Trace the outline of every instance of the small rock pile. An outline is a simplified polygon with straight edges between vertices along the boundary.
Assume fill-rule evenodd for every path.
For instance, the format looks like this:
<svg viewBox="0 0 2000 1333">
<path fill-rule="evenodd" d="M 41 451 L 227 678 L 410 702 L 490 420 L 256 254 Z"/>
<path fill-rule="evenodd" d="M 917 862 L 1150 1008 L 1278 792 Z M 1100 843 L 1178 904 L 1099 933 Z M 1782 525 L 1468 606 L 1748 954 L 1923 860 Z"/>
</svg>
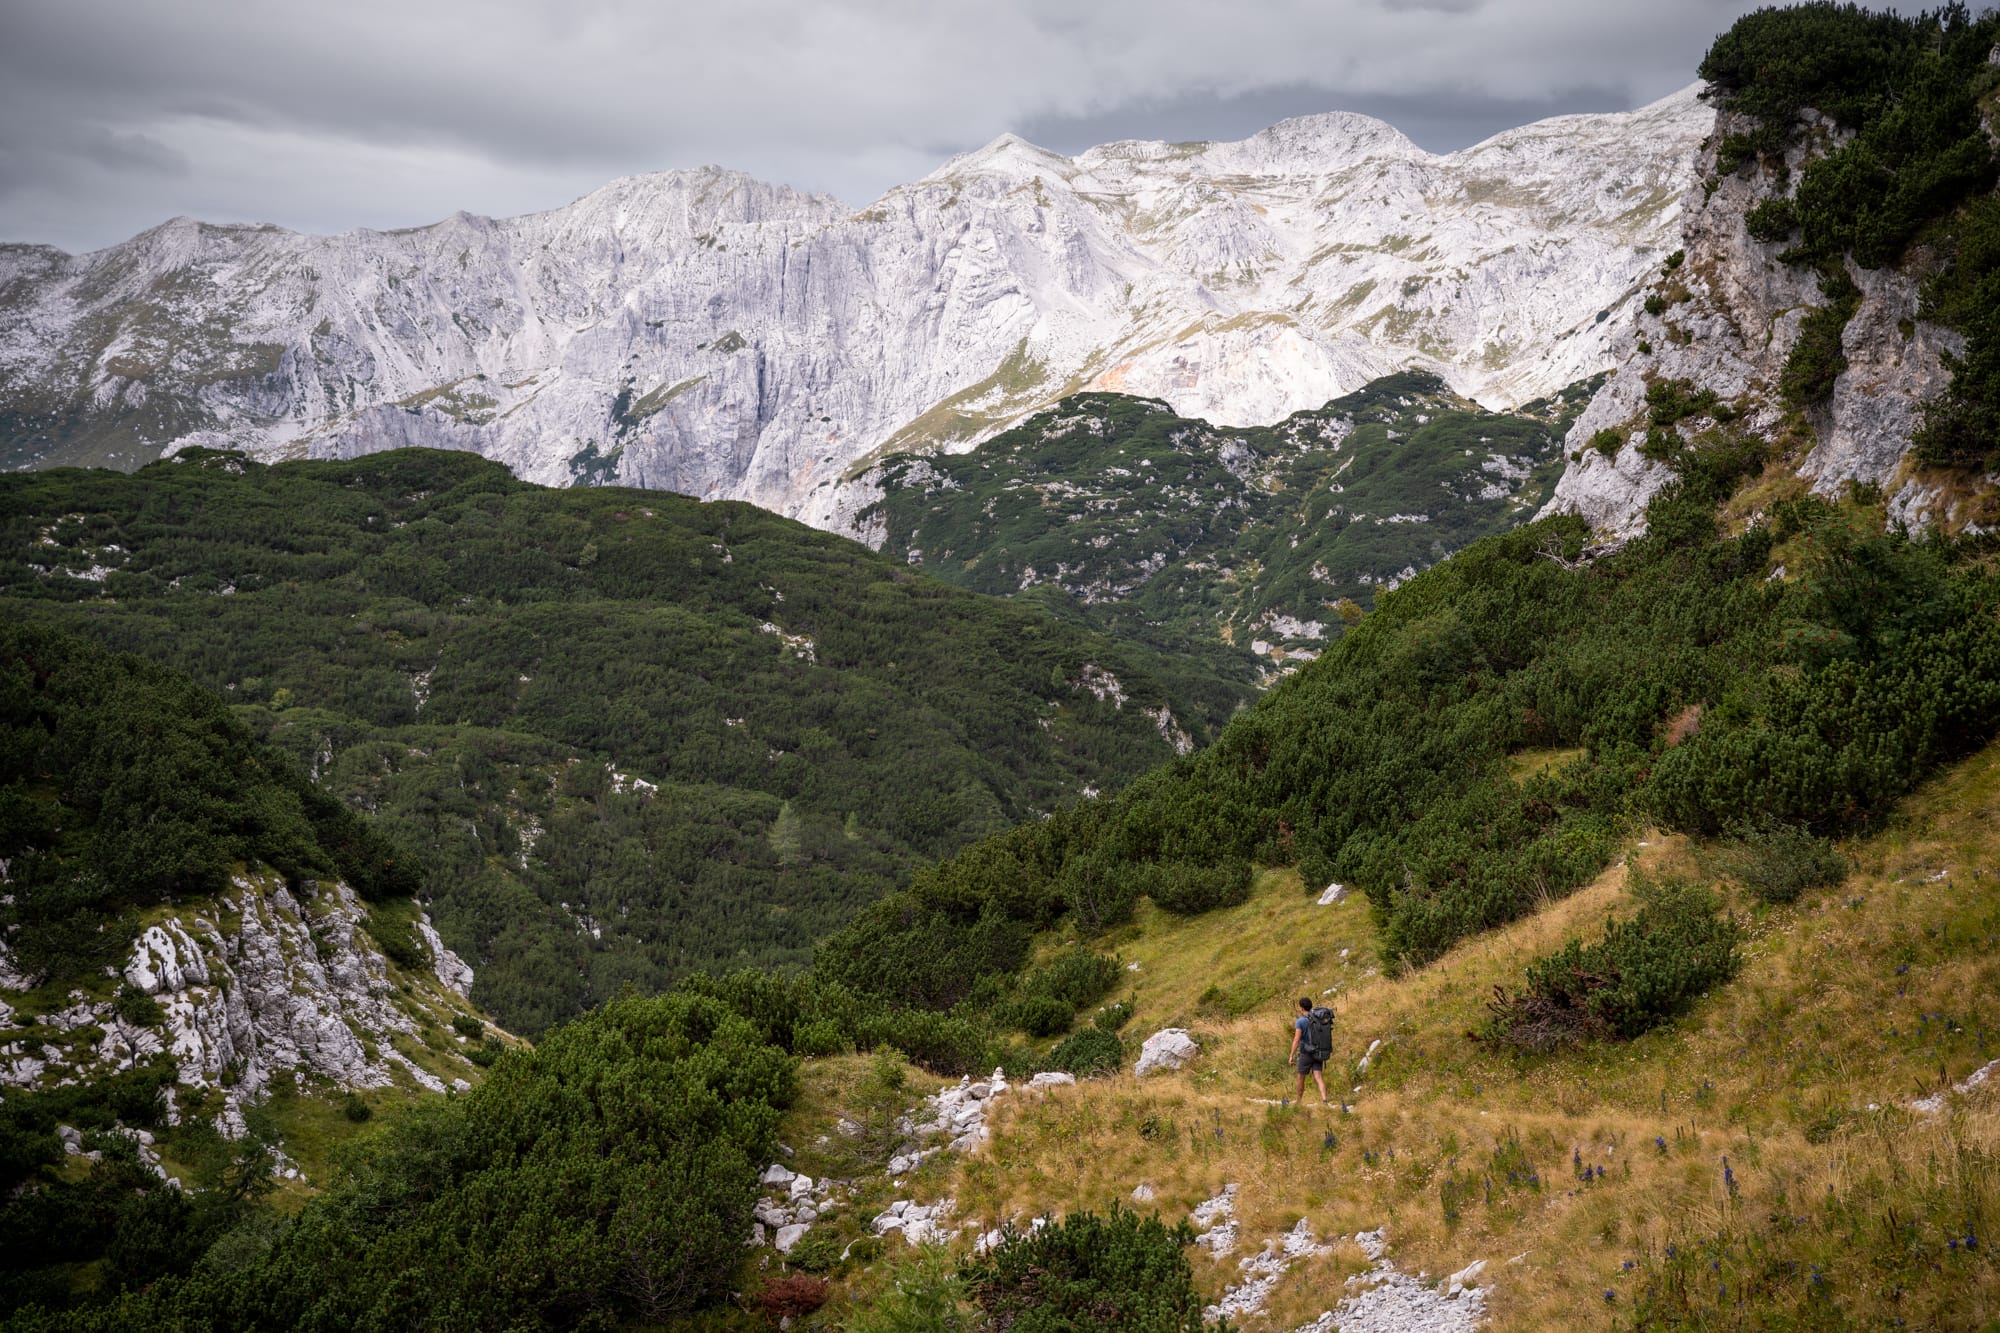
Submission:
<svg viewBox="0 0 2000 1333">
<path fill-rule="evenodd" d="M 902 1175 L 938 1149 L 924 1147 L 925 1142 L 948 1137 L 947 1150 L 962 1152 L 977 1146 L 989 1136 L 984 1121 L 989 1102 L 1010 1090 L 1003 1071 L 996 1068 L 990 1079 L 976 1083 L 964 1077 L 957 1087 L 947 1088 L 927 1099 L 915 1115 L 898 1121 L 898 1128 L 911 1140 L 890 1164 L 890 1176 Z M 907 1163 L 901 1171 L 896 1168 L 899 1161 Z"/>
<path fill-rule="evenodd" d="M 1288 1233 L 1266 1242 L 1261 1252 L 1241 1260 L 1238 1267 L 1246 1274 L 1244 1281 L 1227 1289 L 1219 1302 L 1203 1311 L 1205 1318 L 1214 1321 L 1224 1317 L 1243 1317 L 1261 1312 L 1286 1271 L 1299 1259 L 1327 1253 L 1331 1247 L 1318 1244 L 1307 1220 L 1302 1218 Z"/>
<path fill-rule="evenodd" d="M 1191 1213 L 1190 1220 L 1197 1230 L 1196 1244 L 1206 1249 L 1218 1259 L 1234 1249 L 1239 1231 L 1234 1206 L 1239 1187 L 1236 1183 L 1226 1183 L 1221 1194 L 1198 1205 Z"/>
<path fill-rule="evenodd" d="M 1381 1229 L 1357 1234 L 1354 1239 L 1374 1265 L 1369 1273 L 1349 1278 L 1346 1285 L 1355 1292 L 1314 1322 L 1300 1327 L 1295 1333 L 1470 1333 L 1484 1320 L 1486 1292 L 1472 1283 L 1485 1268 L 1485 1261 L 1475 1261 L 1432 1289 L 1418 1277 L 1403 1273 L 1386 1256 L 1386 1234 Z"/>
<path fill-rule="evenodd" d="M 954 1200 L 946 1199 L 934 1205 L 925 1206 L 904 1199 L 893 1203 L 873 1220 L 870 1228 L 876 1236 L 884 1236 L 893 1231 L 900 1231 L 907 1242 L 912 1245 L 943 1241 L 955 1233 L 946 1221 L 955 1206 Z"/>
<path fill-rule="evenodd" d="M 774 1246 L 782 1254 L 789 1253 L 815 1222 L 836 1211 L 840 1202 L 835 1191 L 842 1183 L 822 1178 L 816 1182 L 812 1177 L 794 1172 L 780 1164 L 771 1164 L 763 1174 L 760 1182 L 771 1194 L 758 1200 L 753 1210 L 754 1223 L 746 1245 L 760 1246 L 766 1243 L 766 1228 L 770 1229 Z"/>
<path fill-rule="evenodd" d="M 991 1137 L 984 1120 L 993 1101 L 1011 1089 L 1003 1071 L 997 1068 L 989 1079 L 975 1083 L 968 1077 L 924 1100 L 922 1104 L 895 1122 L 902 1139 L 885 1172 L 893 1180 L 908 1174 L 938 1152 L 966 1152 Z M 850 1199 L 859 1187 L 853 1182 L 814 1181 L 778 1163 L 767 1168 L 761 1179 L 768 1195 L 756 1204 L 752 1233 L 745 1244 L 757 1247 L 771 1242 L 781 1254 L 789 1252 L 817 1221 L 835 1211 L 845 1196 Z M 950 1199 L 931 1206 L 900 1199 L 874 1218 L 871 1229 L 878 1236 L 899 1230 L 912 1245 L 941 1240 L 954 1233 L 944 1223 L 955 1205 Z M 1037 1074 L 1027 1086 L 1040 1089 L 1075 1083 L 1073 1076 L 1058 1072 Z"/>
</svg>

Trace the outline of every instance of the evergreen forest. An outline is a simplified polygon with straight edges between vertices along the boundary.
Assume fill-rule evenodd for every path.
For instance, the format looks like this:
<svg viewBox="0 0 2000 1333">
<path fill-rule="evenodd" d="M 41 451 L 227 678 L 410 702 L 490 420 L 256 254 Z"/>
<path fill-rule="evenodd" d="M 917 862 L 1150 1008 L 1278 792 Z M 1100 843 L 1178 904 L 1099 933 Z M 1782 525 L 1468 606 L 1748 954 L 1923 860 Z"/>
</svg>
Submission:
<svg viewBox="0 0 2000 1333">
<path fill-rule="evenodd" d="M 133 474 L 67 469 L 0 477 L 0 584 L 12 612 L 175 667 L 221 696 L 248 732 L 281 748 L 323 790 L 366 812 L 403 848 L 445 940 L 477 969 L 476 1001 L 511 1029 L 531 1036 L 632 986 L 654 993 L 693 970 L 805 963 L 815 941 L 926 862 L 1095 790 L 1110 790 L 1216 731 L 1253 693 L 1246 663 L 1122 643 L 1039 610 L 960 592 L 850 543 L 754 508 L 630 490 L 534 488 L 476 456 L 409 450 L 349 462 L 260 465 L 228 453 L 191 451 Z"/>
</svg>

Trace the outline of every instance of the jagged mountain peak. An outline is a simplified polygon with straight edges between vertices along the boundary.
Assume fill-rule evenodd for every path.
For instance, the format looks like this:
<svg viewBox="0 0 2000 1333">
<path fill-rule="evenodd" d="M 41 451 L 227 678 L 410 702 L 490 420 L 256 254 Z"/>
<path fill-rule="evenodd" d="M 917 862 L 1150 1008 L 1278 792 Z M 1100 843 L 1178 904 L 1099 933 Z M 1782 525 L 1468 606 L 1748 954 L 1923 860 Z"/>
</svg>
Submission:
<svg viewBox="0 0 2000 1333">
<path fill-rule="evenodd" d="M 964 449 L 1077 389 L 1158 396 L 1182 413 L 1233 426 L 1275 421 L 1401 369 L 1427 369 L 1488 407 L 1524 402 L 1607 367 L 1620 313 L 1673 239 L 1706 109 L 1570 118 L 1448 157 L 1431 156 L 1384 122 L 1342 111 L 1293 119 L 1231 144 L 1110 144 L 1069 158 L 1008 133 L 862 209 L 714 166 L 620 178 L 557 210 L 498 220 L 459 215 L 421 229 L 323 237 L 175 222 L 76 263 L 12 253 L 0 299 L 0 467 L 62 462 L 134 464 L 190 443 L 241 448 L 264 457 L 339 456 L 415 444 L 476 450 L 541 483 L 607 480 L 752 501 L 842 531 L 868 502 L 848 481 L 885 452 Z"/>
<path fill-rule="evenodd" d="M 978 148 L 954 156 L 920 180 L 920 184 L 952 181 L 971 176 L 994 176 L 1023 180 L 1039 175 L 1051 175 L 1065 180 L 1076 173 L 1076 161 L 1058 152 L 1039 146 L 1012 132 L 1005 132 Z"/>
</svg>

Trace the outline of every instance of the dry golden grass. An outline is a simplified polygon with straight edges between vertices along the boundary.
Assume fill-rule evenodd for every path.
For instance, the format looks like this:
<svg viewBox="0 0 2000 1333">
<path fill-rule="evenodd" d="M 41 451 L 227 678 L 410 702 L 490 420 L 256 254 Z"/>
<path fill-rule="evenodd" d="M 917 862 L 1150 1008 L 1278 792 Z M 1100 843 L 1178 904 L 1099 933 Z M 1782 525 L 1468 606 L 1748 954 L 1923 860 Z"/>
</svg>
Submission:
<svg viewBox="0 0 2000 1333">
<path fill-rule="evenodd" d="M 1678 1279 L 1667 1258 L 1709 1241 L 1735 1245 L 1716 1270 L 1793 1300 L 1818 1263 L 1850 1316 L 1971 1327 L 2000 1313 L 2000 1279 L 1988 1237 L 1975 1257 L 1941 1249 L 1946 1228 L 2000 1222 L 2000 1086 L 1990 1086 L 1948 1116 L 1916 1116 L 1907 1101 L 2000 1055 L 2000 747 L 1964 763 L 1913 797 L 1886 832 L 1848 848 L 1856 867 L 1848 882 L 1790 909 L 1733 903 L 1748 925 L 1742 974 L 1677 1023 L 1633 1042 L 1532 1058 L 1471 1041 L 1494 985 L 1516 983 L 1527 961 L 1634 908 L 1622 863 L 1580 892 L 1406 976 L 1384 974 L 1364 902 L 1322 908 L 1289 871 L 1262 874 L 1249 903 L 1190 921 L 1148 911 L 1115 942 L 1133 972 L 1131 1043 L 1166 1025 L 1190 1027 L 1204 1051 L 1189 1069 L 1141 1083 L 1126 1074 L 1001 1103 L 993 1143 L 932 1186 L 980 1224 L 1106 1206 L 1147 1182 L 1170 1220 L 1236 1181 L 1243 1233 L 1236 1257 L 1196 1263 L 1203 1290 L 1217 1295 L 1236 1275 L 1235 1261 L 1305 1215 L 1323 1237 L 1386 1225 L 1397 1262 L 1436 1275 L 1487 1258 L 1495 1328 L 1599 1328 L 1630 1309 L 1649 1279 L 1664 1288 Z M 1344 1107 L 1270 1105 L 1293 1094 L 1285 1058 L 1297 995 L 1330 995 L 1340 1016 L 1328 1085 Z M 1292 1328 L 1336 1303 L 1341 1278 L 1366 1266 L 1352 1244 L 1294 1269 L 1256 1328 Z M 1647 836 L 1631 851 L 1648 873 L 1704 874 L 1705 858 L 1682 839 Z M 1511 1143 L 1535 1175 L 1509 1184 L 1495 1153 Z M 1444 1180 L 1455 1175 L 1469 1194 L 1446 1218 Z M 1365 1076 L 1354 1063 L 1374 1039 L 1384 1043 Z M 1724 1300 L 1717 1326 L 1737 1322 Z"/>
</svg>

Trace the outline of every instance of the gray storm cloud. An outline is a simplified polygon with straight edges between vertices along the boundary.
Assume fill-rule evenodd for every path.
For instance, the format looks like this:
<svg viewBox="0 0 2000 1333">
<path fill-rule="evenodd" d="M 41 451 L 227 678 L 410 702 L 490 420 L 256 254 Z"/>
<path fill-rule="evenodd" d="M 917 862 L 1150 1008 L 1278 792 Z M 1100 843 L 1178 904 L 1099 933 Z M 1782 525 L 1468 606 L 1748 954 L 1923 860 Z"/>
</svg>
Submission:
<svg viewBox="0 0 2000 1333">
<path fill-rule="evenodd" d="M 500 214 L 557 206 L 616 175 L 714 162 L 860 202 L 1008 129 L 1068 151 L 1114 137 L 1236 138 L 1282 116 L 1342 108 L 1382 115 L 1431 148 L 1451 148 L 1544 114 L 1637 105 L 1688 83 L 1708 41 L 1751 4 L 1728 0 L 1152 0 L 1001 0 L 979 5 L 904 0 L 562 0 L 351 0 L 339 5 L 274 5 L 229 0 L 0 0 L 0 237 L 85 249 L 110 243 L 174 214 L 325 230 L 423 223 L 458 209 Z"/>
</svg>

